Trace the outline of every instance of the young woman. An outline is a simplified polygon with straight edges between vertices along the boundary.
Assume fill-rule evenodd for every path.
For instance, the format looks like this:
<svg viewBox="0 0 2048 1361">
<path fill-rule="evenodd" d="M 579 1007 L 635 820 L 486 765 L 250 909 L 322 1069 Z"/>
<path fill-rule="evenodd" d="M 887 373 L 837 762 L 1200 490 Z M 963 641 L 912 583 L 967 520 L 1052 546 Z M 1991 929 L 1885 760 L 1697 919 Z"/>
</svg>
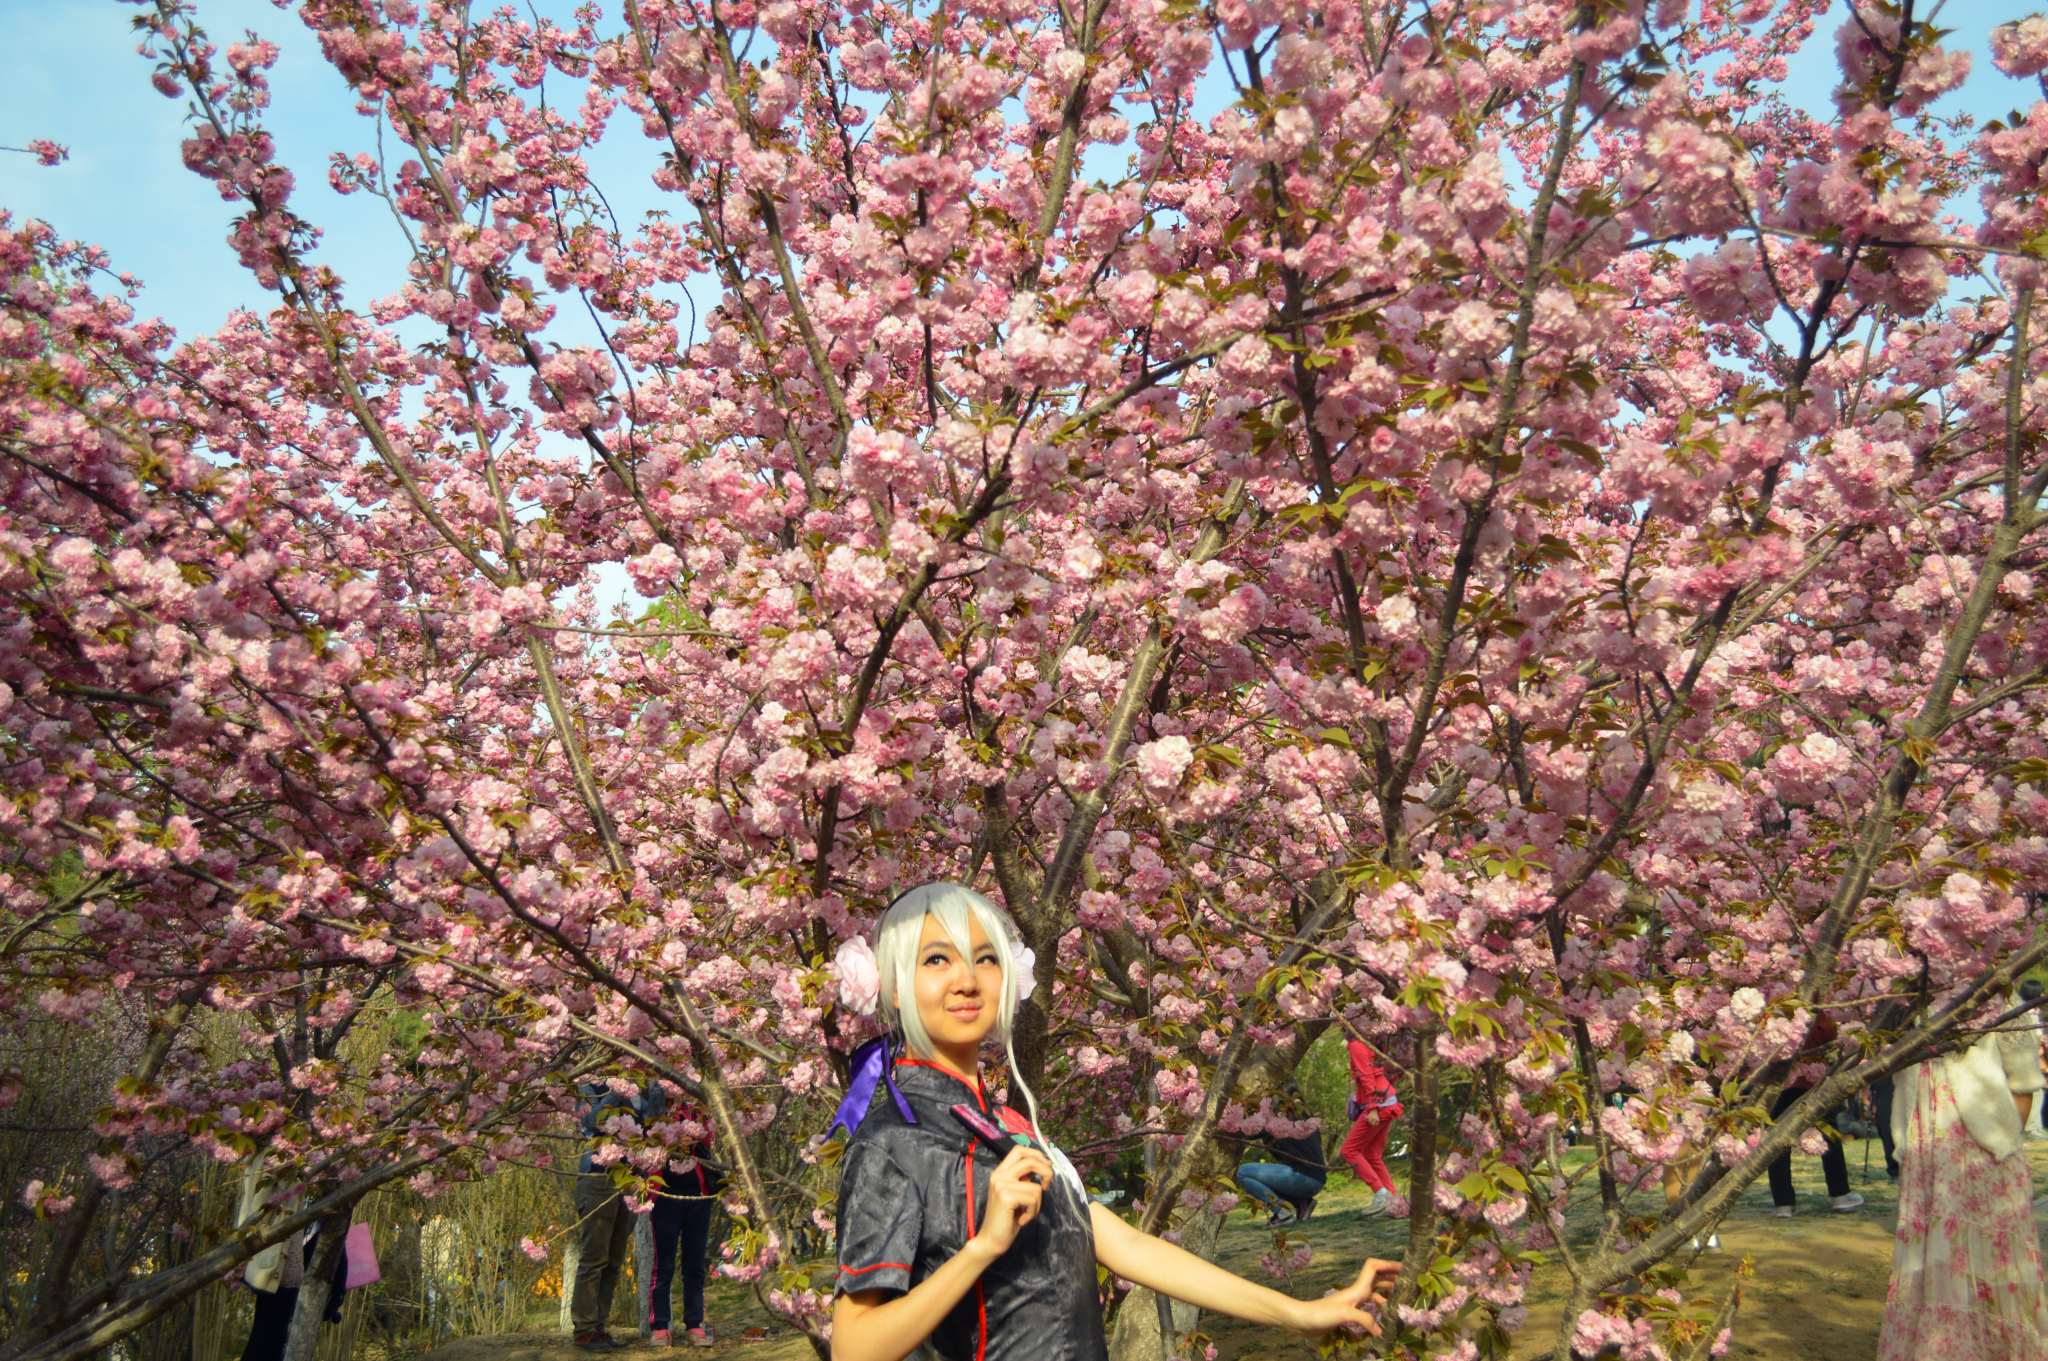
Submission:
<svg viewBox="0 0 2048 1361">
<path fill-rule="evenodd" d="M 1384 1152 L 1393 1121 L 1404 1111 L 1394 1087 L 1370 1046 L 1355 1037 L 1347 1042 L 1347 1054 L 1355 1086 L 1350 1106 L 1354 1122 L 1342 1146 L 1341 1155 L 1357 1176 L 1376 1192 L 1366 1214 L 1385 1213 L 1393 1197 L 1393 1182 L 1385 1161 Z"/>
<path fill-rule="evenodd" d="M 2031 1205 L 2033 1175 L 2022 1147 L 2024 1120 L 2043 1084 L 2038 1033 L 2030 1016 L 2011 1029 L 1989 1033 L 1968 1048 L 1898 1073 L 1892 1117 L 1901 1165 L 1894 1260 L 1877 1361 L 2048 1361 L 2048 1298 L 2044 1298 L 2040 1244 Z"/>
<path fill-rule="evenodd" d="M 1107 1361 L 1095 1271 L 1098 1263 L 1121 1277 L 1209 1310 L 1317 1336 L 1348 1326 L 1379 1332 L 1365 1305 L 1383 1300 L 1374 1287 L 1398 1266 L 1369 1259 L 1353 1285 L 1316 1301 L 1297 1300 L 1251 1283 L 1159 1239 L 1144 1235 L 1089 1198 L 1070 1162 L 1038 1135 L 1033 1097 L 1011 1073 L 1032 1114 L 1026 1117 L 995 1102 L 978 1080 L 980 1048 L 992 1035 L 1008 1049 L 1015 1006 L 1029 990 L 1029 957 L 997 905 L 960 885 L 939 882 L 908 891 L 884 913 L 872 954 L 862 942 L 850 942 L 838 964 L 842 999 L 875 1002 L 893 1034 L 861 1051 L 840 1121 L 852 1131 L 843 1158 L 837 1223 L 839 1273 L 832 1325 L 834 1361 L 898 1361 L 922 1348 L 947 1361 Z"/>
</svg>

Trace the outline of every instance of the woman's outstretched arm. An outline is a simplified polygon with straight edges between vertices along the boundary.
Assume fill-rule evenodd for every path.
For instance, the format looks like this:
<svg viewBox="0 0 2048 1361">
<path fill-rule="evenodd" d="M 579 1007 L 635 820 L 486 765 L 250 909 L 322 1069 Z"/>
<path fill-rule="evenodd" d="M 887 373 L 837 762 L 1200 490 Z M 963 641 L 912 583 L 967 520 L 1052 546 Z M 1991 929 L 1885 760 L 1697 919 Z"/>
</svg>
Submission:
<svg viewBox="0 0 2048 1361">
<path fill-rule="evenodd" d="M 991 1263 L 1008 1251 L 1020 1229 L 1038 1215 L 1043 1189 L 1054 1176 L 1052 1165 L 1039 1150 L 1019 1147 L 1011 1151 L 991 1176 L 987 1203 L 978 1231 L 956 1254 L 910 1291 L 891 1297 L 878 1290 L 842 1294 L 835 1300 L 832 1324 L 832 1361 L 901 1361 L 928 1338 Z"/>
<path fill-rule="evenodd" d="M 1354 1284 L 1318 1300 L 1299 1300 L 1246 1280 L 1161 1239 L 1142 1233 L 1098 1203 L 1090 1209 L 1098 1262 L 1121 1277 L 1196 1307 L 1314 1337 L 1350 1324 L 1378 1336 L 1378 1322 L 1364 1310 L 1367 1304 L 1385 1302 L 1377 1286 L 1398 1273 L 1399 1263 L 1368 1258 Z"/>
</svg>

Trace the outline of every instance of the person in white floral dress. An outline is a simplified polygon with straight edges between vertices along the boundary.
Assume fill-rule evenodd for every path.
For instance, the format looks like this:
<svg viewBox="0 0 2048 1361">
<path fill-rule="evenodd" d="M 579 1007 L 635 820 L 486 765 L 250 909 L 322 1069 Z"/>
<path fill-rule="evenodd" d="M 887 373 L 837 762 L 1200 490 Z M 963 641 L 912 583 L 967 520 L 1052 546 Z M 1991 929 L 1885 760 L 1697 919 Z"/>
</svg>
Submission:
<svg viewBox="0 0 2048 1361">
<path fill-rule="evenodd" d="M 2043 1084 L 2038 1030 L 2017 1028 L 1987 1035 L 1969 1048 L 1899 1073 L 1892 1121 L 1901 1163 L 1895 1255 L 1877 1361 L 2048 1361 L 2048 1301 L 2044 1299 L 2039 1241 L 2032 1211 L 2032 1174 L 2022 1149 L 2022 1124 Z"/>
</svg>

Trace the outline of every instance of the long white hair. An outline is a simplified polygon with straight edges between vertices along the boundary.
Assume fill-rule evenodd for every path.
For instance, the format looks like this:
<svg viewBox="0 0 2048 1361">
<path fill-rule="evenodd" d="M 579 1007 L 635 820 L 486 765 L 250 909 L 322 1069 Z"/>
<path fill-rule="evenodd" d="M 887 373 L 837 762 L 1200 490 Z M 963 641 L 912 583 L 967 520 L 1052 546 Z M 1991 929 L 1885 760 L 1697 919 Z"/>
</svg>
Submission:
<svg viewBox="0 0 2048 1361">
<path fill-rule="evenodd" d="M 1002 977 L 994 1030 L 1008 1058 L 1011 1084 L 1022 1097 L 1039 1143 L 1049 1148 L 1039 1127 L 1035 1098 L 1021 1077 L 1012 1042 L 1012 1029 L 1019 998 L 1016 952 L 1021 937 L 1005 912 L 990 899 L 956 882 L 933 882 L 908 890 L 895 899 L 880 918 L 874 952 L 879 984 L 878 1014 L 885 1024 L 900 1031 L 911 1054 L 929 1061 L 935 1053 L 914 1000 L 914 979 L 925 916 L 936 917 L 949 940 L 972 967 L 971 920 L 978 923 L 999 957 Z M 906 1006 L 903 992 L 913 994 Z"/>
</svg>

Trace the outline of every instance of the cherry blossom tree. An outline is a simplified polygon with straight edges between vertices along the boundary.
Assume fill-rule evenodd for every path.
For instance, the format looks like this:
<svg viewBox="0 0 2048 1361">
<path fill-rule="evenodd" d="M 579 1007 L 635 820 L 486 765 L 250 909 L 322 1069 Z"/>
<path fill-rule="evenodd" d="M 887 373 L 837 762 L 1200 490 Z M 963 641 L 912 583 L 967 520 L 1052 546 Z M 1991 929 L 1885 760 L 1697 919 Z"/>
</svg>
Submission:
<svg viewBox="0 0 2048 1361">
<path fill-rule="evenodd" d="M 471 1176 L 536 1151 L 575 1074 L 669 1082 L 696 1114 L 612 1131 L 596 1151 L 635 1197 L 669 1146 L 714 1129 L 735 1166 L 732 1272 L 824 1347 L 826 1308 L 792 1246 L 816 1206 L 767 1174 L 760 1140 L 816 1145 L 791 1099 L 832 1092 L 861 1029 L 834 961 L 901 886 L 957 878 L 1005 902 L 1035 956 L 1016 1073 L 1085 1164 L 1147 1146 L 1144 1228 L 1214 1243 L 1221 1135 L 1282 1127 L 1267 1095 L 1334 1024 L 1404 1055 L 1412 1129 L 1407 1248 L 1381 1355 L 1502 1355 L 1539 1253 L 1572 1283 L 1553 1356 L 1704 1357 L 1734 1326 L 1734 1300 L 1687 1302 L 1682 1249 L 1854 1088 L 1969 1036 L 2048 950 L 2035 918 L 2048 822 L 2036 593 L 2042 497 L 2039 173 L 2048 107 L 1975 131 L 1933 107 L 1964 80 L 2032 79 L 2048 67 L 2048 22 L 2003 27 L 1983 75 L 1908 3 L 1511 4 L 642 2 L 554 21 L 408 0 L 307 0 L 297 11 L 377 128 L 333 156 L 330 183 L 389 204 L 404 287 L 359 300 L 323 259 L 264 125 L 273 44 L 213 42 L 190 5 L 157 0 L 137 20 L 160 89 L 192 109 L 184 159 L 235 207 L 231 247 L 278 303 L 180 344 L 106 288 L 107 262 L 37 224 L 4 225 L 4 589 L 17 611 L 0 653 L 10 947 L 4 1007 L 84 1021 L 124 994 L 158 1018 L 84 1189 L 36 1188 L 37 1212 L 83 1227 L 151 1137 L 280 1162 L 310 1194 L 199 1258 L 214 1273 L 394 1176 Z M 112 1263 L 102 1283 L 59 1299 L 22 1355 L 83 1356 L 199 1282 Z M 605 138 L 650 150 L 649 213 L 623 221 L 587 167 Z M 1828 22 L 1841 80 L 1825 113 L 1785 98 L 1785 63 Z M 431 1024 L 417 1064 L 347 1045 L 352 1026 L 395 1005 Z M 269 1067 L 192 1043 L 195 1010 L 235 1017 Z M 1708 1155 L 1675 1211 L 1641 1196 L 1693 1152 Z M 1134 1356 L 1172 1320 L 1123 1308 L 1115 1348 Z M 1596 1157 L 1567 1173 L 1561 1129 L 1586 1126 Z M 647 608 L 599 610 L 599 587 L 624 576 Z M 1775 1125 L 1762 1112 L 1790 1084 L 1812 1087 Z M 1562 1234 L 1575 1210 L 1599 1220 L 1590 1248 Z"/>
</svg>

